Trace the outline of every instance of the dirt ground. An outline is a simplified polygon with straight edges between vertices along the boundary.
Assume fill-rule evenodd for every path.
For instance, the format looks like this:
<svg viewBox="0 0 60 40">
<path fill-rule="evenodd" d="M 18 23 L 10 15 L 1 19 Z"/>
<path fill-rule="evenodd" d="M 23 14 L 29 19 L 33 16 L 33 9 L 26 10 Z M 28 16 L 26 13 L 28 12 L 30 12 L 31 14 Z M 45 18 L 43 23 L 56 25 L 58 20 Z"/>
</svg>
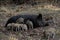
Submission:
<svg viewBox="0 0 60 40">
<path fill-rule="evenodd" d="M 47 5 L 42 6 L 40 5 L 33 6 L 29 5 L 19 5 L 17 6 L 1 6 L 0 9 L 0 40 L 45 40 L 47 39 L 43 39 L 41 38 L 43 30 L 48 30 L 50 28 L 55 28 L 56 32 L 56 36 L 55 36 L 54 40 L 60 40 L 60 8 L 56 7 L 57 6 Z M 35 15 L 39 14 L 40 12 L 43 16 L 44 19 L 44 16 L 48 17 L 49 16 L 53 16 L 55 24 L 49 26 L 36 28 L 31 30 L 29 30 L 25 32 L 22 31 L 16 32 L 7 31 L 4 27 L 4 26 L 9 18 L 13 16 L 22 14 L 22 15 L 26 14 L 30 14 Z"/>
</svg>

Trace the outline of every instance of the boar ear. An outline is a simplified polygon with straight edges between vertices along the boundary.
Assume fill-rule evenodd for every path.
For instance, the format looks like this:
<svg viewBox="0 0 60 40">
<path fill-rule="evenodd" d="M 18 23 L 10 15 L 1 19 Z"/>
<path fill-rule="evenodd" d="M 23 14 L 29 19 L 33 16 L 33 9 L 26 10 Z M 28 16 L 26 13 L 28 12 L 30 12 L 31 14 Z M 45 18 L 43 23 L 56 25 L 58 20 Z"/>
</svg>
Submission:
<svg viewBox="0 0 60 40">
<path fill-rule="evenodd" d="M 42 19 L 42 14 L 39 14 L 37 18 L 38 19 Z"/>
<path fill-rule="evenodd" d="M 40 17 L 42 17 L 42 14 L 39 14 Z"/>
</svg>

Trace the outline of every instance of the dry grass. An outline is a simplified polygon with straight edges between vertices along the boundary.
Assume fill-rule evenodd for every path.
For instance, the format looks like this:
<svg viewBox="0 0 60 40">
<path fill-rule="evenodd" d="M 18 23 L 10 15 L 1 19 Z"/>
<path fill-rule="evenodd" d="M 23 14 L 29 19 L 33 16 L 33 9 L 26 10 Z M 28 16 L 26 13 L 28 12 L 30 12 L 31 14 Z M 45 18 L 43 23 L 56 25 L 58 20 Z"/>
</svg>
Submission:
<svg viewBox="0 0 60 40">
<path fill-rule="evenodd" d="M 9 37 L 9 40 L 18 40 L 15 35 L 11 34 Z"/>
</svg>

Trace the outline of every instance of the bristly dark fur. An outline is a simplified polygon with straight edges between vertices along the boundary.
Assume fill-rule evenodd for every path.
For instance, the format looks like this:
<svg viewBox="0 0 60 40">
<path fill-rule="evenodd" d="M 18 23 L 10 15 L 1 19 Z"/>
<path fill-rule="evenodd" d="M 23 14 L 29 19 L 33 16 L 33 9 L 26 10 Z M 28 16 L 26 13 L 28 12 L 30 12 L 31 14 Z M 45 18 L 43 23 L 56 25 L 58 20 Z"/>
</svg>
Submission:
<svg viewBox="0 0 60 40">
<path fill-rule="evenodd" d="M 39 22 L 38 24 L 37 20 L 42 21 L 43 21 L 42 18 L 42 14 L 38 14 L 40 15 L 20 15 L 14 16 L 9 19 L 8 20 L 5 26 L 6 28 L 8 24 L 11 23 L 16 23 L 16 20 L 21 17 L 25 19 L 25 23 L 27 19 L 33 22 L 33 26 L 35 27 L 32 28 L 40 27 Z M 43 23 L 42 22 L 42 24 L 43 24 Z"/>
</svg>

